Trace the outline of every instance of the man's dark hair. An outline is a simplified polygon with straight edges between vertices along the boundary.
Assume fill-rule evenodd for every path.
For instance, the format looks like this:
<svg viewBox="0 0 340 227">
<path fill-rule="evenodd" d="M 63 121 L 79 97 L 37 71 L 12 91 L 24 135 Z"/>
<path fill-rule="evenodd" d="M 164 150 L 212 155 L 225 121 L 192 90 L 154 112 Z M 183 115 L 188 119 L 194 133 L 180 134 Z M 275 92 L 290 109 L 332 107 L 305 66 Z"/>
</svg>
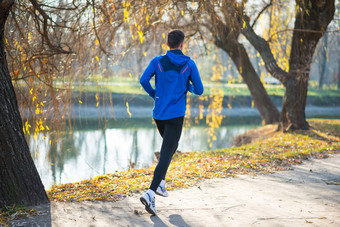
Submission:
<svg viewBox="0 0 340 227">
<path fill-rule="evenodd" d="M 168 33 L 168 44 L 171 49 L 179 47 L 179 46 L 184 40 L 185 35 L 184 34 L 182 31 L 178 30 L 173 30 Z"/>
</svg>

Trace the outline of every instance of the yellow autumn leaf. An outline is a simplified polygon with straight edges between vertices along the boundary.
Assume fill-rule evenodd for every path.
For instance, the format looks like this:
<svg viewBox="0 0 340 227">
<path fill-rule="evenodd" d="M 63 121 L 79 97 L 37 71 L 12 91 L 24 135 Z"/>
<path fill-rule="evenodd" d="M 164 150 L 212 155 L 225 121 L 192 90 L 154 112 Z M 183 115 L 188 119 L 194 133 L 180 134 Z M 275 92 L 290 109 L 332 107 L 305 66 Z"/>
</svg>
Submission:
<svg viewBox="0 0 340 227">
<path fill-rule="evenodd" d="M 129 104 L 130 103 L 126 102 L 127 112 L 127 114 L 128 112 L 130 119 L 132 115 L 129 109 Z"/>
</svg>

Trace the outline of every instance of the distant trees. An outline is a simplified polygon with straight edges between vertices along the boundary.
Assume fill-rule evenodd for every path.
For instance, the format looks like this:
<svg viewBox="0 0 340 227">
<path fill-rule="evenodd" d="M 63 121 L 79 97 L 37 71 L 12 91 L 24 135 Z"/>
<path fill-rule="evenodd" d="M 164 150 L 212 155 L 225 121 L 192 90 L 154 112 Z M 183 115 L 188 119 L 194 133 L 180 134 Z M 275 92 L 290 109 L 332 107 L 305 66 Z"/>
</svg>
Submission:
<svg viewBox="0 0 340 227">
<path fill-rule="evenodd" d="M 322 58 L 320 64 L 320 71 L 318 87 L 320 89 L 322 89 L 326 72 L 327 58 L 329 57 L 327 57 L 328 39 L 328 33 L 325 33 L 324 37 L 323 38 L 321 54 Z"/>
</svg>

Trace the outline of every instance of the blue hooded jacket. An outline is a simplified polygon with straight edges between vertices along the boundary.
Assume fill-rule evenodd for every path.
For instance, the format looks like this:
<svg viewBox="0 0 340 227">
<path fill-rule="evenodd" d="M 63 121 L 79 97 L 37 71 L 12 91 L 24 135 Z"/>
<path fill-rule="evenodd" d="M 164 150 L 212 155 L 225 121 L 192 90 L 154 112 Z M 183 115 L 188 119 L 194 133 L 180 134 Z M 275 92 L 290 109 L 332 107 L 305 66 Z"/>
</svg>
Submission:
<svg viewBox="0 0 340 227">
<path fill-rule="evenodd" d="M 183 54 L 180 49 L 167 51 L 166 55 L 158 56 L 152 60 L 144 72 L 140 79 L 140 83 L 144 89 L 155 101 L 153 112 L 154 119 L 161 120 L 165 120 L 185 116 L 186 106 L 186 95 L 187 91 L 200 96 L 203 92 L 203 85 L 195 62 L 187 56 Z M 155 89 L 152 88 L 150 81 L 155 74 Z"/>
</svg>

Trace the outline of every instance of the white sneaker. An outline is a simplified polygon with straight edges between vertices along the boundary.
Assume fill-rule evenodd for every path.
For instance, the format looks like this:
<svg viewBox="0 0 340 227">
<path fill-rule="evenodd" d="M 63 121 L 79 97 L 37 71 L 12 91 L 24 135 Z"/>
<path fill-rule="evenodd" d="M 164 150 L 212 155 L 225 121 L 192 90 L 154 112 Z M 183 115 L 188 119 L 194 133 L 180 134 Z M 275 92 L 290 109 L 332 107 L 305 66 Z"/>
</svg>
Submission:
<svg viewBox="0 0 340 227">
<path fill-rule="evenodd" d="M 158 215 L 156 214 L 155 201 L 155 196 L 151 196 L 148 192 L 146 193 L 141 197 L 140 196 L 140 201 L 141 201 L 144 206 L 145 204 L 145 210 L 149 213 L 153 215 Z"/>
<path fill-rule="evenodd" d="M 168 193 L 165 187 L 165 184 L 163 185 L 160 184 L 157 189 L 156 192 L 156 194 L 164 197 L 168 197 Z"/>
</svg>

